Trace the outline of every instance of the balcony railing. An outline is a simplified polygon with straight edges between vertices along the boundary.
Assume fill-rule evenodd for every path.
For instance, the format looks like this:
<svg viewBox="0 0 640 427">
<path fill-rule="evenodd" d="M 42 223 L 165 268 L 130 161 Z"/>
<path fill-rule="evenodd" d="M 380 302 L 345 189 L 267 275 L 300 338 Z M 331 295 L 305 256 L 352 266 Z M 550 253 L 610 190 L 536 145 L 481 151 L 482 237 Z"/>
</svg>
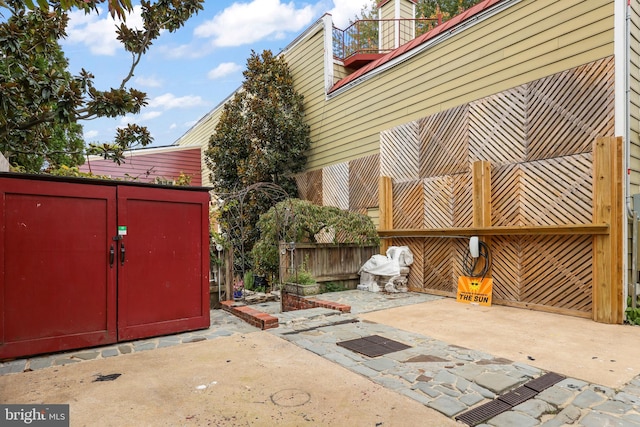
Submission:
<svg viewBox="0 0 640 427">
<path fill-rule="evenodd" d="M 384 54 L 396 48 L 396 39 L 401 45 L 423 34 L 442 23 L 442 19 L 440 15 L 438 18 L 398 19 L 372 20 L 358 20 L 344 30 L 333 27 L 333 49 L 335 58 L 343 61 L 355 55 L 370 54 Z"/>
</svg>

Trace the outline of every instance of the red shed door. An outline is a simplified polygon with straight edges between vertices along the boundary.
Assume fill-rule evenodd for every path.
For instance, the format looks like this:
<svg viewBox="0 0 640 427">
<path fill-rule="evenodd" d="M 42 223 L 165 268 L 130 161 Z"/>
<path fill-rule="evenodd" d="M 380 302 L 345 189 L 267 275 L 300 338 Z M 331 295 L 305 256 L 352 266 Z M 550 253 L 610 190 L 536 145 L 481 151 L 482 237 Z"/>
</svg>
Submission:
<svg viewBox="0 0 640 427">
<path fill-rule="evenodd" d="M 2 179 L 0 183 L 0 238 L 2 242 L 0 248 L 0 358 L 8 358 L 112 343 L 116 341 L 116 266 L 110 267 L 109 262 L 115 220 L 116 188 L 112 187 L 20 179 Z"/>
<path fill-rule="evenodd" d="M 209 327 L 208 208 L 208 196 L 206 192 L 120 186 L 118 190 L 118 225 L 121 238 L 119 242 L 118 329 L 118 340 L 128 340 Z"/>
</svg>

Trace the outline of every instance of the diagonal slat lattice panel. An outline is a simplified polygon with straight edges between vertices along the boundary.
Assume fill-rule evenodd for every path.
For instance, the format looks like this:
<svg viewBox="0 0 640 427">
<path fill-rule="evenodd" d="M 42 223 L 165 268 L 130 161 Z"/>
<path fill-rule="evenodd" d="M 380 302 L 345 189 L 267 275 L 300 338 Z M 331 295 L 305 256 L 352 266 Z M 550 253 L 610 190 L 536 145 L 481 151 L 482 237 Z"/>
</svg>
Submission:
<svg viewBox="0 0 640 427">
<path fill-rule="evenodd" d="M 410 182 L 401 182 L 393 184 L 393 226 L 395 229 L 420 228 L 422 223 L 424 198 L 423 186 L 421 181 L 414 181 Z"/>
<path fill-rule="evenodd" d="M 492 259 L 493 294 L 495 299 L 501 299 L 509 301 L 521 301 L 520 297 L 522 277 L 522 268 L 521 261 L 523 258 L 523 236 L 496 236 L 491 238 L 490 247 Z"/>
<path fill-rule="evenodd" d="M 527 124 L 528 153 L 527 160 L 535 160 L 580 153 L 589 152 L 593 142 L 597 137 L 614 136 L 614 61 L 612 56 L 601 60 L 559 73 L 533 82 L 528 85 L 527 108 L 528 126 Z"/>
<path fill-rule="evenodd" d="M 380 133 L 380 170 L 381 176 L 386 176 L 390 177 L 395 181 L 409 181 L 418 179 L 420 152 L 419 150 L 420 144 L 418 129 L 418 123 L 414 121 Z"/>
<path fill-rule="evenodd" d="M 525 225 L 525 221 L 523 209 L 524 190 L 524 173 L 520 164 L 504 165 L 496 168 L 492 168 L 491 177 L 492 226 L 521 226 Z"/>
<path fill-rule="evenodd" d="M 469 148 L 471 161 L 483 160 L 490 161 L 493 166 L 523 162 L 526 156 L 526 86 L 523 85 L 471 103 L 470 108 L 470 115 Z"/>
<path fill-rule="evenodd" d="M 521 299 L 525 302 L 585 312 L 590 312 L 592 305 L 592 238 L 588 236 L 528 236 L 523 245 L 523 255 L 522 282 Z"/>
<path fill-rule="evenodd" d="M 347 210 L 349 209 L 349 168 L 348 163 L 342 163 L 330 166 L 323 169 L 323 180 L 322 182 L 323 206 L 332 206 Z"/>
<path fill-rule="evenodd" d="M 302 173 L 293 176 L 294 180 L 295 180 L 299 198 L 305 200 L 309 200 L 309 173 Z"/>
<path fill-rule="evenodd" d="M 454 281 L 453 269 L 454 255 L 453 240 L 440 238 L 426 238 L 424 241 L 423 269 L 424 273 L 424 289 L 432 289 L 449 292 L 454 292 L 457 287 L 457 281 Z"/>
<path fill-rule="evenodd" d="M 465 172 L 469 167 L 468 133 L 469 129 L 469 106 L 465 105 L 447 110 L 419 120 L 420 150 L 420 178 L 426 178 L 441 175 Z"/>
<path fill-rule="evenodd" d="M 467 275 L 465 274 L 463 265 L 466 255 L 468 251 L 469 243 L 469 238 L 457 238 L 455 239 L 448 239 L 451 243 L 453 258 L 452 283 L 453 287 L 452 291 L 455 292 L 457 289 L 458 277 Z"/>
<path fill-rule="evenodd" d="M 453 204 L 452 208 L 453 212 L 453 227 L 471 227 L 473 224 L 473 205 L 472 201 L 473 193 L 473 183 L 471 171 L 464 172 L 466 173 L 452 175 L 453 200 Z"/>
<path fill-rule="evenodd" d="M 444 228 L 451 227 L 453 223 L 453 193 L 452 178 L 448 176 L 429 178 L 423 180 L 424 198 L 424 210 L 422 228 Z"/>
<path fill-rule="evenodd" d="M 378 199 L 380 168 L 379 155 L 377 154 L 357 159 L 349 162 L 349 209 L 352 211 L 360 211 L 364 209 L 378 206 Z"/>
<path fill-rule="evenodd" d="M 308 177 L 308 191 L 306 200 L 308 200 L 317 205 L 322 205 L 323 199 L 323 170 L 321 169 L 319 170 L 311 171 L 307 173 Z"/>
<path fill-rule="evenodd" d="M 550 159 L 522 164 L 522 168 L 524 172 L 524 184 L 521 190 L 522 208 L 525 224 L 531 225 L 583 224 L 592 222 L 592 157 L 591 153 L 569 156 L 558 159 Z"/>
</svg>

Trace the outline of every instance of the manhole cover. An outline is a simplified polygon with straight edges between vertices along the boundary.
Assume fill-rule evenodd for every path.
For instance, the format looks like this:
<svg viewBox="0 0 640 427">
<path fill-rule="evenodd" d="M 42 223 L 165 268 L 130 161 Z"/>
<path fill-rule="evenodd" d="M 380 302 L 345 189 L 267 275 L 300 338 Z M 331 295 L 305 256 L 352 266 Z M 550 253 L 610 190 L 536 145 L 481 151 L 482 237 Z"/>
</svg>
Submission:
<svg viewBox="0 0 640 427">
<path fill-rule="evenodd" d="M 375 357 L 402 350 L 412 347 L 402 343 L 377 335 L 374 335 L 365 337 L 336 343 L 337 345 L 358 353 L 371 357 Z"/>
</svg>

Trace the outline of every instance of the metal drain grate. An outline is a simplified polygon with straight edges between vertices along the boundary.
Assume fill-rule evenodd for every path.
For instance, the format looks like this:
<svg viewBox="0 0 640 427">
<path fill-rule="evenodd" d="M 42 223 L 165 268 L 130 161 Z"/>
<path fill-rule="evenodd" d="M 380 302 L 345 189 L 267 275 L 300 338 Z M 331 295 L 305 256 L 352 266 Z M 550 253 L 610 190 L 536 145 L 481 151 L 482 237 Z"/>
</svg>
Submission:
<svg viewBox="0 0 640 427">
<path fill-rule="evenodd" d="M 538 393 L 544 390 L 565 379 L 565 377 L 559 374 L 552 372 L 550 372 L 528 382 L 524 386 L 536 391 Z"/>
<path fill-rule="evenodd" d="M 475 426 L 484 422 L 512 408 L 511 405 L 500 400 L 494 400 L 470 410 L 454 418 L 457 420 L 463 422 L 470 426 Z"/>
<path fill-rule="evenodd" d="M 535 396 L 538 392 L 530 388 L 525 386 L 521 386 L 516 389 L 502 395 L 497 398 L 513 407 L 518 405 L 530 399 Z"/>
<path fill-rule="evenodd" d="M 394 352 L 406 349 L 412 347 L 402 343 L 377 335 L 374 335 L 365 337 L 336 343 L 337 345 L 358 353 L 364 354 L 369 357 L 375 357 Z"/>
<path fill-rule="evenodd" d="M 500 396 L 494 400 L 472 409 L 454 418 L 457 420 L 463 422 L 470 426 L 475 426 L 484 422 L 532 398 L 542 391 L 565 379 L 565 377 L 557 373 L 549 372 L 511 391 Z"/>
</svg>

